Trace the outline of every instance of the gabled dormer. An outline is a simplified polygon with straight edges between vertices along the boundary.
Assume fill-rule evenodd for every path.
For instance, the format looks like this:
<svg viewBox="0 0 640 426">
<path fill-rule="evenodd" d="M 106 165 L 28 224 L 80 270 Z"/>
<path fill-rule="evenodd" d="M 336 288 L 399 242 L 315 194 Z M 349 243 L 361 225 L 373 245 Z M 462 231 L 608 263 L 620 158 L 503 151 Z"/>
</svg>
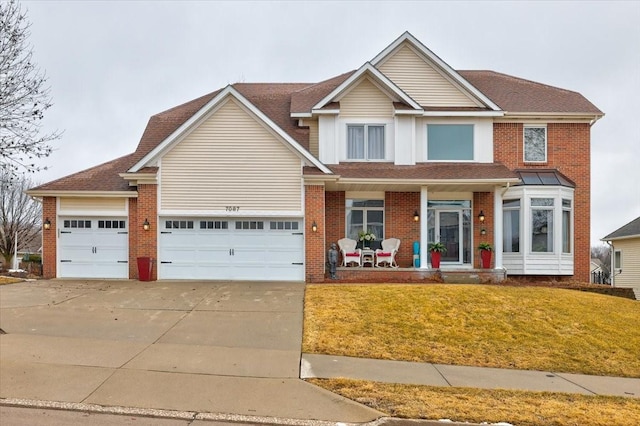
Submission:
<svg viewBox="0 0 640 426">
<path fill-rule="evenodd" d="M 310 127 L 310 149 L 325 165 L 349 162 L 387 162 L 399 165 L 409 165 L 429 161 L 460 161 L 493 162 L 492 117 L 503 115 L 501 109 L 418 41 L 410 33 L 405 33 L 371 61 L 331 86 L 327 81 L 306 89 L 292 99 L 292 116 L 301 119 L 300 124 Z M 307 102 L 304 108 L 293 109 L 305 97 L 314 94 L 314 102 Z"/>
</svg>

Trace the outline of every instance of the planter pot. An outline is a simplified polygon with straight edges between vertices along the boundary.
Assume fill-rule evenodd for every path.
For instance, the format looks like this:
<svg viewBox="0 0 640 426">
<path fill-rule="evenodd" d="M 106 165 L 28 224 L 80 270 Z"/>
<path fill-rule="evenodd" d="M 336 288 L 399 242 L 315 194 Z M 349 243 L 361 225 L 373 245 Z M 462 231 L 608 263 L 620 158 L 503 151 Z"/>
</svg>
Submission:
<svg viewBox="0 0 640 426">
<path fill-rule="evenodd" d="M 431 255 L 431 262 L 432 268 L 437 269 L 441 268 L 440 267 L 441 256 L 441 252 L 433 252 L 432 250 Z"/>
<path fill-rule="evenodd" d="M 481 263 L 481 267 L 484 269 L 489 269 L 491 266 L 491 262 L 492 252 L 488 250 L 482 250 L 480 251 Z"/>
</svg>

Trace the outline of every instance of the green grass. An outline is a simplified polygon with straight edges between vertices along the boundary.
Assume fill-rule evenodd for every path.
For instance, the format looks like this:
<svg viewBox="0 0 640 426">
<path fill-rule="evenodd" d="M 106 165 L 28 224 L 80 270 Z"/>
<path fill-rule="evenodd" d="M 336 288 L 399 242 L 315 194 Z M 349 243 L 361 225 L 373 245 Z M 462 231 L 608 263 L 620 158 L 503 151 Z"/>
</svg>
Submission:
<svg viewBox="0 0 640 426">
<path fill-rule="evenodd" d="M 632 300 L 577 291 L 538 287 L 509 287 L 472 285 L 309 285 L 306 292 L 303 352 L 447 364 L 535 370 L 629 377 L 640 377 L 640 303 Z"/>
</svg>

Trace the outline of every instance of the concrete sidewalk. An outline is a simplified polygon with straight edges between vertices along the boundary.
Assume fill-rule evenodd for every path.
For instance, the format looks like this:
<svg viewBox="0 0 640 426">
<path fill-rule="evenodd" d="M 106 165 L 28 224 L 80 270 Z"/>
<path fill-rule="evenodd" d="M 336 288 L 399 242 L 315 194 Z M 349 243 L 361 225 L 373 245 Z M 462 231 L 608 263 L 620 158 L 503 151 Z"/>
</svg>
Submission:
<svg viewBox="0 0 640 426">
<path fill-rule="evenodd" d="M 503 389 L 574 393 L 590 395 L 604 395 L 640 398 L 640 379 L 598 376 L 564 373 L 445 365 L 396 361 L 377 360 L 327 355 L 302 354 L 300 378 L 347 378 L 392 383 L 436 386 L 467 387 L 487 389 Z"/>
</svg>

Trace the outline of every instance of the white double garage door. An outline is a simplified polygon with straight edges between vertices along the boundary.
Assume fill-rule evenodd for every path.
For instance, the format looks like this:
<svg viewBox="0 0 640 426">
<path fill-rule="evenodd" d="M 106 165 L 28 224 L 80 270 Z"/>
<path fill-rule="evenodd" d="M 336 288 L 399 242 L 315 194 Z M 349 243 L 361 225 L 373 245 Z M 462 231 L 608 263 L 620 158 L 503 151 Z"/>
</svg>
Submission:
<svg viewBox="0 0 640 426">
<path fill-rule="evenodd" d="M 304 240 L 302 219 L 256 218 L 161 218 L 160 222 L 158 270 L 160 279 L 267 280 L 304 281 Z"/>
<path fill-rule="evenodd" d="M 158 234 L 158 258 L 154 266 L 158 269 L 158 279 L 166 279 L 304 281 L 304 240 L 302 219 L 256 218 L 160 218 Z M 128 218 L 61 217 L 59 223 L 58 276 L 62 278 L 129 278 L 128 255 L 129 251 Z"/>
</svg>

